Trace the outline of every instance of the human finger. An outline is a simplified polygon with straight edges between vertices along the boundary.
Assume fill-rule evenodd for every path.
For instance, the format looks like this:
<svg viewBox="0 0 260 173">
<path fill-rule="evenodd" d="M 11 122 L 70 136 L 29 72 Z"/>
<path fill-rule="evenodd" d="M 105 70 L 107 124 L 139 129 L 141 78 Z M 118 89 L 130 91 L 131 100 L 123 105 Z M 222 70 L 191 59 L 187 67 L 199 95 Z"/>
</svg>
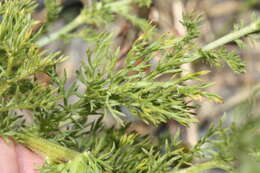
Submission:
<svg viewBox="0 0 260 173">
<path fill-rule="evenodd" d="M 16 151 L 14 142 L 10 140 L 7 142 L 0 138 L 0 167 L 1 173 L 19 173 L 19 169 L 18 167 Z"/>
<path fill-rule="evenodd" d="M 43 160 L 40 156 L 33 152 L 29 150 L 20 144 L 16 144 L 16 148 L 18 163 L 20 173 L 39 173 L 39 171 L 37 171 L 37 168 L 41 166 L 43 164 Z"/>
</svg>

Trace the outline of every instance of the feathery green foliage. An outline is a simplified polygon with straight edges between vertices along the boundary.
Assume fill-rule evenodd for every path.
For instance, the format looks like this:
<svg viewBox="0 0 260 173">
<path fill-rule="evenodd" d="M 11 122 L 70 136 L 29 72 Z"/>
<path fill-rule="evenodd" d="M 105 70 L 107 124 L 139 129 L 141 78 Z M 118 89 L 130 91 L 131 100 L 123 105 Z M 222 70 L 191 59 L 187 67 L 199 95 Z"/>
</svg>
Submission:
<svg viewBox="0 0 260 173">
<path fill-rule="evenodd" d="M 84 173 L 104 172 L 119 173 L 163 173 L 167 172 L 182 173 L 194 173 L 207 169 L 218 168 L 240 172 L 251 164 L 247 160 L 253 161 L 256 170 L 259 159 L 259 146 L 257 130 L 260 122 L 258 119 L 249 119 L 239 126 L 223 127 L 221 122 L 216 127 L 212 126 L 193 148 L 187 149 L 180 138 L 180 132 L 173 137 L 169 136 L 159 139 L 149 136 L 142 136 L 128 130 L 129 125 L 125 117 L 134 115 L 148 124 L 155 125 L 172 120 L 186 126 L 197 121 L 195 117 L 196 107 L 195 101 L 206 99 L 210 101 L 221 102 L 221 98 L 213 93 L 206 92 L 203 90 L 213 84 L 203 81 L 199 78 L 209 72 L 203 71 L 183 74 L 182 65 L 199 60 L 203 60 L 215 65 L 219 65 L 223 59 L 236 73 L 244 72 L 244 63 L 238 59 L 237 55 L 220 47 L 227 43 L 256 32 L 260 32 L 260 23 L 258 19 L 251 24 L 201 48 L 196 46 L 196 40 L 200 34 L 198 26 L 201 18 L 194 14 L 186 15 L 182 23 L 186 28 L 187 34 L 183 37 L 177 37 L 168 33 L 160 34 L 154 26 L 144 19 L 131 14 L 133 3 L 144 8 L 152 4 L 150 0 L 106 0 L 95 2 L 89 7 L 85 7 L 77 18 L 59 31 L 44 37 L 45 29 L 35 31 L 34 27 L 37 23 L 31 16 L 36 6 L 34 0 L 5 0 L 0 6 L 0 68 L 0 135 L 4 137 L 11 137 L 36 152 L 46 157 L 46 162 L 40 170 L 41 172 Z M 60 53 L 50 53 L 39 48 L 54 40 L 58 39 L 69 33 L 82 24 L 86 24 L 91 34 L 87 40 L 93 44 L 93 48 L 87 51 L 88 62 L 83 63 L 77 74 L 77 79 L 86 87 L 82 95 L 76 83 L 65 90 L 66 76 L 62 78 L 58 77 L 55 71 L 55 65 L 65 59 Z M 119 58 L 119 48 L 115 50 L 113 44 L 114 34 L 106 31 L 103 26 L 113 21 L 118 14 L 143 30 L 125 57 L 123 66 L 119 68 L 116 63 Z M 45 1 L 48 13 L 45 27 L 57 17 L 61 8 L 58 1 Z M 122 126 L 118 128 L 106 128 L 102 121 L 102 117 L 111 115 Z M 35 76 L 39 72 L 43 72 L 49 76 L 50 80 L 47 86 L 39 82 Z M 26 122 L 23 115 L 18 116 L 16 110 L 27 109 L 31 114 L 31 123 Z M 155 65 L 151 63 L 159 53 L 161 59 Z M 93 122 L 88 121 L 91 117 L 99 115 L 101 118 Z M 68 101 L 71 96 L 77 96 L 78 100 L 73 103 Z M 205 162 L 196 164 L 192 162 L 199 159 Z M 161 79 L 168 75 L 167 81 Z M 99 28 L 97 33 L 92 27 Z M 240 167 L 235 166 L 240 163 Z M 81 35 L 72 33 L 76 36 Z"/>
</svg>

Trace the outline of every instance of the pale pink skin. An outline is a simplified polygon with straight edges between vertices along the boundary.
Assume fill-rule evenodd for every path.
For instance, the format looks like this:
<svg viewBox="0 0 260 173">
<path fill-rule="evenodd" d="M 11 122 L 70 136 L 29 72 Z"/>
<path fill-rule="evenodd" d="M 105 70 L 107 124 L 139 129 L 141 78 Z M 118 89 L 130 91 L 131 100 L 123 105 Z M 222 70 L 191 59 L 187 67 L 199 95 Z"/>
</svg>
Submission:
<svg viewBox="0 0 260 173">
<path fill-rule="evenodd" d="M 39 173 L 39 171 L 37 171 L 37 167 L 40 167 L 43 163 L 44 162 L 42 158 L 33 152 L 21 145 L 16 143 L 9 139 L 7 144 L 1 137 L 0 139 L 0 172 L 3 173 Z"/>
</svg>

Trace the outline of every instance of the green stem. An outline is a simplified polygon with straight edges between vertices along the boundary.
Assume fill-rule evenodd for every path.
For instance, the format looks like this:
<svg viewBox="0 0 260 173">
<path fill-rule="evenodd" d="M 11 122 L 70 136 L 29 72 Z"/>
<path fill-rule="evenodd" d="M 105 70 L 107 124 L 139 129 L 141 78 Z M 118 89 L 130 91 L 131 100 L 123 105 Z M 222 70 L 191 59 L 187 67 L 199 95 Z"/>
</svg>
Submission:
<svg viewBox="0 0 260 173">
<path fill-rule="evenodd" d="M 230 42 L 238 39 L 242 37 L 258 31 L 260 31 L 260 20 L 257 21 L 237 31 L 235 31 L 229 34 L 222 37 L 223 38 L 217 39 L 217 40 L 210 43 L 203 47 L 202 50 L 207 51 L 211 50 L 218 47 Z"/>
<path fill-rule="evenodd" d="M 223 161 L 209 161 L 207 162 L 206 162 L 192 166 L 188 168 L 175 172 L 176 173 L 199 173 L 199 172 L 215 168 L 220 168 L 227 171 L 230 171 L 230 166 L 228 165 Z"/>
<path fill-rule="evenodd" d="M 247 26 L 237 31 L 235 31 L 220 38 L 206 45 L 201 48 L 202 51 L 209 51 L 213 49 L 217 48 L 235 40 L 239 39 L 240 38 L 256 32 L 260 31 L 260 20 L 258 20 Z M 201 54 L 200 53 L 196 53 L 191 57 L 193 58 L 189 57 L 188 59 L 184 59 L 184 62 L 188 62 L 186 63 L 192 62 L 196 60 L 201 58 Z"/>
<path fill-rule="evenodd" d="M 50 34 L 51 35 L 42 38 L 35 43 L 40 47 L 46 46 L 48 44 L 53 41 L 58 39 L 62 36 L 70 32 L 74 29 L 78 27 L 80 25 L 85 23 L 86 22 L 84 14 L 80 14 L 79 16 L 70 23 L 68 24 L 64 27 L 58 31 Z"/>
<path fill-rule="evenodd" d="M 73 159 L 79 154 L 81 154 L 79 152 L 66 148 L 57 144 L 51 142 L 47 140 L 42 138 L 29 135 L 19 135 L 17 140 L 32 150 L 41 155 L 50 159 L 50 160 L 59 162 L 62 161 L 68 161 Z"/>
</svg>

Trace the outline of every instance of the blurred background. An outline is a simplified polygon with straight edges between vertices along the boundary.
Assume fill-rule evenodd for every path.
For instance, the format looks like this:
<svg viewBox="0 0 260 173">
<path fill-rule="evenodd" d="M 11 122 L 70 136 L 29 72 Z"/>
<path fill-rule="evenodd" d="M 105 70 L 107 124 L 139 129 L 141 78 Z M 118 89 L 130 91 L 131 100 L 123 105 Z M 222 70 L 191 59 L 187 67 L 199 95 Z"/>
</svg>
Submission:
<svg viewBox="0 0 260 173">
<path fill-rule="evenodd" d="M 187 142 L 188 145 L 194 145 L 199 137 L 203 134 L 211 122 L 216 122 L 225 112 L 227 123 L 232 120 L 231 115 L 247 115 L 252 112 L 256 114 L 260 113 L 260 104 L 258 104 L 258 96 L 257 92 L 260 87 L 260 43 L 249 40 L 245 40 L 247 46 L 239 49 L 236 44 L 232 43 L 226 45 L 228 49 L 238 51 L 242 59 L 246 62 L 247 72 L 243 74 L 236 74 L 227 67 L 214 68 L 202 62 L 194 64 L 189 64 L 183 67 L 190 71 L 198 71 L 204 69 L 209 69 L 213 71 L 203 78 L 206 81 L 214 82 L 215 85 L 207 89 L 223 97 L 224 103 L 219 104 L 203 101 L 197 103 L 201 105 L 197 112 L 197 117 L 200 121 L 200 123 L 192 125 L 188 128 L 181 127 L 183 132 L 183 137 Z M 190 12 L 194 12 L 203 15 L 203 20 L 201 23 L 201 35 L 197 44 L 204 45 L 224 35 L 233 31 L 234 25 L 243 22 L 246 24 L 250 22 L 253 13 L 260 15 L 260 0 L 153 0 L 151 8 L 135 8 L 136 15 L 150 20 L 162 32 L 170 32 L 178 36 L 183 36 L 185 33 L 185 29 L 179 21 L 182 21 L 183 13 Z M 86 58 L 85 52 L 90 45 L 82 39 L 73 37 L 71 41 L 68 42 L 60 40 L 55 41 L 46 47 L 53 51 L 59 50 L 69 57 L 67 61 L 57 66 L 57 70 L 60 75 L 66 70 L 69 80 L 68 86 L 75 81 L 75 71 L 79 68 L 80 62 Z M 119 16 L 109 27 L 102 29 L 115 32 L 117 36 L 115 44 L 121 47 L 120 58 L 117 62 L 119 67 L 123 58 L 140 32 L 140 30 L 134 26 L 128 21 Z M 49 32 L 55 32 L 72 20 L 79 14 L 84 5 L 93 3 L 91 0 L 62 0 L 63 8 L 59 17 L 50 27 Z M 142 134 L 160 135 L 164 133 L 174 134 L 179 126 L 173 120 L 157 128 L 151 127 L 133 118 L 129 114 L 129 120 L 136 122 L 130 127 Z M 44 0 L 39 0 L 39 5 L 34 17 L 39 20 L 43 20 L 44 16 Z M 114 124 L 114 122 L 110 117 L 105 120 L 108 125 Z M 75 101 L 78 98 L 71 98 L 71 102 Z M 260 38 L 255 37 L 256 40 Z"/>
</svg>

